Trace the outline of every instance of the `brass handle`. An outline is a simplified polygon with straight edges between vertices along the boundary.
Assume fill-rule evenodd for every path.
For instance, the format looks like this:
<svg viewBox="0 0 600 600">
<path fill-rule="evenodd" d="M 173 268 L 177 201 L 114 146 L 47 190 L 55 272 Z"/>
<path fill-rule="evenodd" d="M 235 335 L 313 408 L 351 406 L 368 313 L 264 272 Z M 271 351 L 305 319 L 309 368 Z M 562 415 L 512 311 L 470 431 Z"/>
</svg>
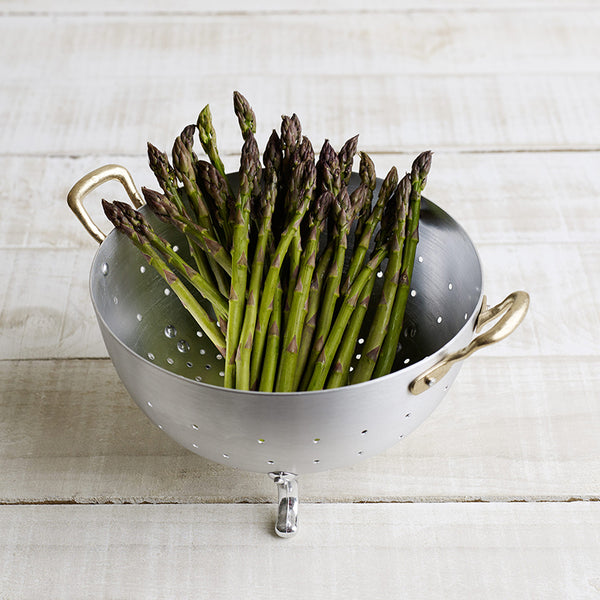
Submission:
<svg viewBox="0 0 600 600">
<path fill-rule="evenodd" d="M 98 243 L 102 243 L 106 236 L 93 221 L 83 204 L 84 198 L 93 190 L 107 181 L 115 179 L 122 184 L 134 206 L 138 208 L 145 203 L 136 188 L 132 177 L 128 170 L 119 165 L 114 164 L 110 164 L 98 168 L 84 176 L 72 187 L 67 196 L 67 202 L 69 206 L 86 230 Z"/>
<path fill-rule="evenodd" d="M 529 304 L 529 295 L 523 291 L 517 291 L 512 293 L 496 306 L 481 310 L 476 323 L 475 331 L 479 332 L 483 326 L 496 317 L 500 316 L 498 322 L 485 332 L 477 336 L 464 348 L 445 357 L 432 367 L 411 382 L 409 386 L 410 392 L 416 395 L 426 391 L 447 374 L 451 367 L 457 362 L 466 358 L 479 349 L 502 340 L 515 330 L 525 317 Z M 482 307 L 486 307 L 486 299 L 484 295 Z"/>
</svg>

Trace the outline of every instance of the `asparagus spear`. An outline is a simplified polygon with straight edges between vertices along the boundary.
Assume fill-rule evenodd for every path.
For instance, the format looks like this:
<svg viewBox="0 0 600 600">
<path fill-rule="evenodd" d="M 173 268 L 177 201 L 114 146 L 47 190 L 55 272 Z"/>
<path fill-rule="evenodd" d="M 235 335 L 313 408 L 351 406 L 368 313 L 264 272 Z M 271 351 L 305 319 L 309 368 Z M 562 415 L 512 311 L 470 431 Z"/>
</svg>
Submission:
<svg viewBox="0 0 600 600">
<path fill-rule="evenodd" d="M 361 292 L 373 275 L 376 270 L 387 255 L 387 247 L 383 246 L 378 249 L 356 278 L 344 298 L 342 304 L 324 345 L 315 364 L 307 390 L 316 390 L 323 389 L 330 369 L 340 343 L 353 312 L 357 305 Z"/>
<path fill-rule="evenodd" d="M 340 167 L 340 176 L 342 185 L 347 185 L 351 177 L 353 164 L 353 160 L 357 150 L 358 140 L 358 134 L 345 142 L 338 154 Z"/>
<path fill-rule="evenodd" d="M 240 93 L 235 90 L 233 95 L 234 105 L 234 111 L 238 119 L 244 140 L 248 138 L 249 134 L 256 134 L 256 121 L 254 112 L 246 98 Z"/>
<path fill-rule="evenodd" d="M 260 302 L 251 360 L 251 380 L 253 388 L 257 386 L 263 362 L 264 345 L 271 312 L 273 308 L 273 301 L 283 262 L 296 231 L 300 225 L 312 199 L 315 187 L 316 174 L 314 162 L 306 162 L 302 169 L 302 192 L 299 196 L 295 212 L 281 236 L 272 258 L 263 287 L 263 291 Z"/>
<path fill-rule="evenodd" d="M 324 279 L 329 267 L 334 248 L 333 245 L 328 245 L 319 259 L 318 263 L 314 271 L 308 297 L 306 315 L 299 348 L 297 366 L 294 381 L 294 389 L 304 389 L 309 382 L 311 373 L 306 367 L 311 350 L 314 333 L 316 327 Z"/>
<path fill-rule="evenodd" d="M 219 352 L 225 353 L 225 340 L 215 321 L 204 309 L 173 271 L 166 264 L 155 249 L 151 246 L 150 242 L 134 229 L 120 210 L 115 205 L 103 200 L 102 204 L 106 215 L 116 228 L 127 236 L 142 253 L 149 264 L 154 267 L 159 274 L 167 283 L 191 315 L 213 343 Z"/>
<path fill-rule="evenodd" d="M 373 195 L 376 185 L 376 173 L 374 164 L 370 157 L 365 152 L 360 152 L 360 160 L 359 171 L 361 182 L 360 186 L 365 186 L 368 191 L 363 205 L 356 218 L 356 227 L 354 233 L 355 246 L 362 236 L 366 220 L 368 219 L 372 209 L 372 201 Z M 342 291 L 347 291 L 347 288 Z"/>
<path fill-rule="evenodd" d="M 240 339 L 239 353 L 236 359 L 236 387 L 243 389 L 250 389 L 250 363 L 261 288 L 262 284 L 265 258 L 270 233 L 272 216 L 277 192 L 277 165 L 279 157 L 276 138 L 271 137 L 264 154 L 263 158 L 265 165 L 265 184 L 262 198 L 260 226 L 253 258 L 251 270 L 251 276 Z"/>
<path fill-rule="evenodd" d="M 368 252 L 374 232 L 381 219 L 385 205 L 392 196 L 397 185 L 398 181 L 398 174 L 396 168 L 392 167 L 386 176 L 382 184 L 377 201 L 369 217 L 365 222 L 362 234 L 358 243 L 355 247 L 344 286 L 344 289 L 349 289 L 352 282 L 362 267 Z"/>
<path fill-rule="evenodd" d="M 297 198 L 302 184 L 301 179 L 301 166 L 307 162 L 314 163 L 314 151 L 311 142 L 304 136 L 301 142 L 294 151 L 291 160 L 291 167 L 292 169 L 289 180 L 288 196 L 285 203 L 288 207 L 288 220 L 293 217 L 294 207 L 297 203 Z M 282 320 L 285 328 L 288 317 L 291 299 L 298 275 L 302 252 L 302 244 L 300 226 L 296 231 L 293 239 L 290 245 L 288 258 L 289 262 L 288 268 L 289 272 L 288 288 L 285 297 L 284 311 Z"/>
<path fill-rule="evenodd" d="M 211 162 L 200 160 L 195 163 L 195 168 L 200 185 L 205 194 L 211 201 L 214 218 L 218 220 L 221 229 L 223 233 L 223 244 L 226 249 L 231 249 L 232 233 L 232 228 L 230 219 L 230 215 L 235 204 L 235 200 L 230 191 L 228 181 L 216 168 Z"/>
<path fill-rule="evenodd" d="M 242 149 L 240 169 L 240 188 L 236 200 L 235 211 L 233 217 L 233 227 L 231 287 L 229 297 L 229 316 L 226 340 L 226 358 L 224 384 L 227 387 L 235 387 L 235 362 L 244 314 L 248 268 L 249 225 L 250 205 L 253 184 L 256 171 L 260 168 L 258 147 L 254 137 L 251 133 L 247 138 Z"/>
<path fill-rule="evenodd" d="M 284 170 L 287 170 L 287 163 L 297 147 L 302 141 L 302 128 L 298 116 L 294 113 L 291 117 L 284 115 L 282 116 L 281 131 L 281 139 L 283 150 L 283 166 Z"/>
<path fill-rule="evenodd" d="M 309 357 L 308 364 L 309 370 L 318 357 L 328 336 L 335 313 L 337 301 L 340 295 L 340 283 L 342 276 L 349 228 L 351 223 L 351 212 L 350 199 L 345 187 L 339 194 L 334 205 L 337 215 L 334 236 L 335 249 L 330 267 L 325 283 L 313 345 Z"/>
<path fill-rule="evenodd" d="M 329 207 L 333 201 L 333 197 L 330 192 L 325 192 L 317 199 L 310 216 L 309 235 L 300 266 L 295 287 L 294 287 L 291 300 L 288 320 L 286 325 L 277 379 L 276 391 L 295 391 L 294 382 L 299 349 L 306 310 L 306 306 L 313 274 L 316 263 L 316 257 L 319 246 L 319 239 Z"/>
<path fill-rule="evenodd" d="M 232 260 L 231 256 L 206 228 L 194 223 L 188 218 L 182 215 L 159 193 L 142 187 L 142 192 L 148 206 L 158 218 L 174 226 L 187 236 L 197 242 L 205 252 L 215 260 L 230 275 L 232 271 Z"/>
<path fill-rule="evenodd" d="M 197 158 L 193 151 L 193 137 L 195 129 L 195 125 L 190 125 L 185 127 L 181 134 L 176 139 L 172 151 L 174 173 L 183 184 L 183 186 L 195 214 L 196 219 L 200 222 L 201 217 L 210 219 L 208 211 L 196 182 L 195 174 L 193 165 Z"/>
<path fill-rule="evenodd" d="M 184 215 L 188 218 L 190 218 L 184 206 L 179 189 L 175 172 L 173 168 L 170 164 L 166 154 L 148 142 L 147 147 L 148 151 L 149 165 L 166 197 L 177 209 L 180 214 Z"/>
<path fill-rule="evenodd" d="M 195 130 L 195 125 L 188 125 L 175 140 L 172 153 L 175 173 L 182 182 L 186 193 L 195 214 L 196 222 L 202 227 L 213 237 L 219 241 L 223 239 L 223 233 L 215 231 L 208 207 L 196 180 L 196 173 L 194 165 L 197 159 L 193 151 L 193 138 Z M 220 290 L 225 295 L 228 291 L 228 283 L 227 279 L 213 257 L 209 255 L 208 262 Z"/>
<path fill-rule="evenodd" d="M 331 192 L 335 198 L 337 197 L 342 187 L 340 162 L 337 154 L 327 139 L 325 140 L 320 152 L 317 164 L 317 171 L 318 179 L 317 184 L 319 192 L 327 190 Z"/>
<path fill-rule="evenodd" d="M 282 309 L 282 290 L 281 283 L 277 281 L 277 286 L 273 302 L 273 309 L 271 313 L 265 351 L 264 367 L 261 374 L 259 387 L 260 391 L 265 391 L 272 392 L 274 385 L 278 360 L 280 349 L 280 340 Z"/>
<path fill-rule="evenodd" d="M 176 269 L 211 303 L 218 318 L 227 321 L 227 304 L 223 297 L 211 282 L 207 281 L 195 270 L 176 252 L 168 241 L 157 235 L 142 214 L 126 203 L 117 201 L 112 204 L 124 217 L 141 239 L 145 239 Z"/>
<path fill-rule="evenodd" d="M 383 219 L 390 217 L 394 220 L 393 231 L 391 236 L 389 258 L 384 274 L 383 285 L 378 305 L 374 315 L 372 324 L 358 364 L 351 377 L 352 384 L 369 380 L 375 368 L 381 347 L 387 331 L 398 287 L 402 265 L 403 248 L 405 239 L 405 223 L 411 189 L 411 177 L 408 173 L 401 180 L 393 196 L 393 202 L 389 203 L 384 212 Z"/>
<path fill-rule="evenodd" d="M 197 125 L 199 132 L 199 136 L 201 144 L 206 154 L 211 162 L 222 176 L 226 178 L 225 168 L 218 151 L 216 133 L 213 124 L 209 105 L 206 105 L 199 114 L 197 121 Z"/>
<path fill-rule="evenodd" d="M 327 388 L 333 388 L 347 385 L 349 374 L 350 366 L 354 353 L 356 345 L 370 301 L 375 281 L 373 276 L 367 283 L 363 289 L 357 303 L 349 322 L 345 333 L 342 339 L 326 385 Z"/>
<path fill-rule="evenodd" d="M 191 219 L 185 208 L 178 185 L 174 169 L 169 163 L 166 153 L 159 150 L 149 142 L 147 146 L 150 167 L 155 175 L 160 186 L 164 193 L 165 200 L 172 205 L 174 211 L 187 219 Z M 198 270 L 205 279 L 211 280 L 213 276 L 209 267 L 207 258 L 189 241 L 190 252 L 196 263 Z"/>
<path fill-rule="evenodd" d="M 421 194 L 426 184 L 427 176 L 431 166 L 432 154 L 429 150 L 420 154 L 413 163 L 411 173 L 411 187 L 409 215 L 407 226 L 405 250 L 403 256 L 398 290 L 395 299 L 387 334 L 383 343 L 378 361 L 373 374 L 375 378 L 389 373 L 393 367 L 403 323 L 404 314 L 409 293 L 418 239 L 418 227 L 420 212 Z"/>
</svg>

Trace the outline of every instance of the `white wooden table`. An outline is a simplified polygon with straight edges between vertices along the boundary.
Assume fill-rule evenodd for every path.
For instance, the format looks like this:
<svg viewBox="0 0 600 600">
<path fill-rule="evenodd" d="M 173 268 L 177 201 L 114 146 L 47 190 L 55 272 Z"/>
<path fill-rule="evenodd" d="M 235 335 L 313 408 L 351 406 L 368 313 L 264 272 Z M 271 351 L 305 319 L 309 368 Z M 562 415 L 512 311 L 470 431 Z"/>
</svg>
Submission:
<svg viewBox="0 0 600 600">
<path fill-rule="evenodd" d="M 304 2 L 300 8 L 269 0 L 247 3 L 231 0 L 208 6 L 190 0 L 134 1 L 2 0 L 0 12 L 0 598 L 586 598 L 600 598 L 600 8 L 595 0 L 441 0 L 427 4 L 413 0 Z M 441 406 L 414 434 L 383 454 L 347 468 L 301 478 L 301 533 L 282 541 L 272 534 L 275 488 L 266 476 L 236 471 L 208 462 L 178 446 L 151 424 L 129 399 L 106 355 L 87 292 L 88 271 L 96 246 L 65 206 L 66 192 L 81 175 L 109 161 L 126 165 L 139 185 L 154 185 L 144 154 L 147 139 L 164 148 L 210 102 L 228 167 L 237 168 L 238 135 L 230 106 L 233 88 L 250 98 L 259 120 L 259 139 L 264 141 L 281 114 L 297 112 L 310 139 L 330 138 L 337 146 L 356 132 L 382 175 L 393 164 L 405 170 L 419 150 L 435 150 L 427 194 L 466 227 L 482 258 L 487 296 L 493 304 L 515 289 L 526 289 L 533 299 L 527 320 L 509 339 L 470 358 Z"/>
</svg>

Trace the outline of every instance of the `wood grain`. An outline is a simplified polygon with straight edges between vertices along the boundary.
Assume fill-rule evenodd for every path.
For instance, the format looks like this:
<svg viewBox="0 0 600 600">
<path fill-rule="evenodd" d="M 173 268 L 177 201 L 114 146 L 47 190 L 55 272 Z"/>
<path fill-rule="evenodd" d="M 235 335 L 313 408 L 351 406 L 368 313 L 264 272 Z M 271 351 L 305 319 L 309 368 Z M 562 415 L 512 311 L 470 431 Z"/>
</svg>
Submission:
<svg viewBox="0 0 600 600">
<path fill-rule="evenodd" d="M 169 148 L 184 125 L 195 120 L 201 107 L 210 102 L 223 153 L 239 153 L 240 136 L 230 110 L 232 89 L 237 88 L 248 96 L 261 120 L 259 141 L 262 148 L 272 127 L 278 127 L 281 113 L 298 112 L 306 133 L 318 147 L 325 136 L 337 147 L 359 131 L 363 149 L 373 152 L 417 152 L 427 148 L 488 151 L 497 150 L 553 150 L 560 149 L 597 150 L 600 137 L 600 118 L 596 109 L 600 101 L 600 79 L 594 74 L 484 74 L 465 77 L 458 75 L 421 76 L 417 75 L 318 75 L 310 76 L 216 75 L 208 80 L 190 79 L 173 66 L 167 78 L 99 79 L 90 74 L 88 66 L 82 63 L 80 76 L 70 80 L 58 76 L 32 87 L 29 80 L 6 80 L 0 91 L 0 119 L 12 125 L 0 130 L 0 146 L 4 154 L 30 155 L 139 154 L 148 140 L 163 148 Z"/>
<path fill-rule="evenodd" d="M 364 597 L 380 600 L 396 596 L 400 589 L 403 597 L 461 599 L 467 597 L 491 599 L 595 599 L 600 591 L 600 504 L 567 504 L 321 505 L 303 506 L 300 534 L 291 540 L 277 540 L 272 533 L 273 506 L 188 506 L 0 507 L 0 558 L 3 568 L 0 580 L 4 598 L 201 598 L 222 599 L 235 597 L 288 598 Z"/>
<path fill-rule="evenodd" d="M 600 416 L 596 401 L 600 378 L 600 358 L 499 358 L 482 355 L 470 359 L 438 409 L 408 438 L 382 454 L 357 463 L 352 467 L 300 477 L 300 493 L 304 502 L 436 502 L 474 500 L 486 501 L 600 499 Z M 47 361 L 0 361 L 0 502 L 61 502 L 98 503 L 115 502 L 271 502 L 275 496 L 275 487 L 267 476 L 228 468 L 208 461 L 184 449 L 151 424 L 130 399 L 107 360 Z M 571 391 L 566 402 L 565 390 Z"/>
<path fill-rule="evenodd" d="M 262 138 L 276 125 L 282 112 L 298 112 L 313 140 L 327 136 L 338 144 L 359 130 L 365 149 L 381 151 L 421 150 L 425 147 L 473 149 L 598 149 L 600 122 L 595 109 L 600 98 L 597 68 L 600 51 L 596 35 L 600 11 L 558 11 L 511 14 L 464 12 L 458 20 L 453 13 L 410 13 L 402 15 L 294 15 L 173 18 L 115 17 L 17 17 L 0 19 L 0 71 L 4 84 L 0 93 L 0 119 L 9 125 L 0 134 L 2 153 L 33 154 L 139 153 L 148 139 L 168 147 L 185 122 L 194 121 L 202 105 L 211 103 L 224 152 L 239 150 L 239 136 L 231 111 L 231 92 L 235 86 L 249 96 L 264 127 Z M 303 43 L 303 32 L 310 26 L 311 44 Z M 383 51 L 379 40 L 388 40 Z"/>
<path fill-rule="evenodd" d="M 50 24 L 47 19 L 27 17 L 0 20 L 0 52 L 8 59 L 0 64 L 0 76 L 4 80 L 51 79 L 58 76 L 67 81 L 84 77 L 123 83 L 150 79 L 172 81 L 185 75 L 203 83 L 215 76 L 338 76 L 447 75 L 547 73 L 553 74 L 596 73 L 600 50 L 597 33 L 600 22 L 600 11 L 534 11 L 517 14 L 510 12 L 466 12 L 457 20 L 453 12 L 406 12 L 398 14 L 348 13 L 341 20 L 339 14 L 297 14 L 196 16 L 145 18 L 139 15 L 128 17 L 56 17 Z M 125 57 L 115 66 L 114 55 Z M 381 47 L 381 40 L 385 40 L 385 51 Z M 308 44 L 306 31 L 311 31 Z"/>
<path fill-rule="evenodd" d="M 80 1 L 75 8 L 70 0 L 55 0 L 50 6 L 43 0 L 3 0 L 2 7 L 4 15 L 45 15 L 76 14 L 94 17 L 114 13 L 118 15 L 129 14 L 147 14 L 161 16 L 176 14 L 192 15 L 233 13 L 239 17 L 255 13 L 281 13 L 285 14 L 320 13 L 341 13 L 345 15 L 352 11 L 369 14 L 376 13 L 450 11 L 462 13 L 472 11 L 490 11 L 495 12 L 568 9 L 569 13 L 597 8 L 597 4 L 592 0 L 554 0 L 550 3 L 546 0 L 513 0 L 502 2 L 495 0 L 436 0 L 425 5 L 417 0 L 380 0 L 376 3 L 367 6 L 360 0 L 331 0 L 325 4 L 316 0 L 306 0 L 301 3 L 291 3 L 283 4 L 274 0 L 260 0 L 250 4 L 239 0 L 223 0 L 217 4 L 199 3 L 193 0 L 175 0 L 169 3 L 168 7 L 158 0 L 129 0 L 125 1 L 107 0 L 100 5 L 90 0 Z"/>
</svg>

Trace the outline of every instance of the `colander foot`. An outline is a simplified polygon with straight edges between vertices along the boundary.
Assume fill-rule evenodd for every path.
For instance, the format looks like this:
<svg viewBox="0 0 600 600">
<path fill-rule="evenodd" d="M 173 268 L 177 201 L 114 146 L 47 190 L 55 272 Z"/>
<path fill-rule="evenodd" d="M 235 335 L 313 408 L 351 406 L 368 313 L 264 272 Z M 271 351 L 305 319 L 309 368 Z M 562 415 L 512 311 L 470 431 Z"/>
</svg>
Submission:
<svg viewBox="0 0 600 600">
<path fill-rule="evenodd" d="M 298 522 L 298 492 L 297 475 L 295 474 L 280 471 L 268 473 L 278 487 L 278 510 L 275 531 L 278 536 L 286 538 L 293 536 L 297 532 Z"/>
</svg>

